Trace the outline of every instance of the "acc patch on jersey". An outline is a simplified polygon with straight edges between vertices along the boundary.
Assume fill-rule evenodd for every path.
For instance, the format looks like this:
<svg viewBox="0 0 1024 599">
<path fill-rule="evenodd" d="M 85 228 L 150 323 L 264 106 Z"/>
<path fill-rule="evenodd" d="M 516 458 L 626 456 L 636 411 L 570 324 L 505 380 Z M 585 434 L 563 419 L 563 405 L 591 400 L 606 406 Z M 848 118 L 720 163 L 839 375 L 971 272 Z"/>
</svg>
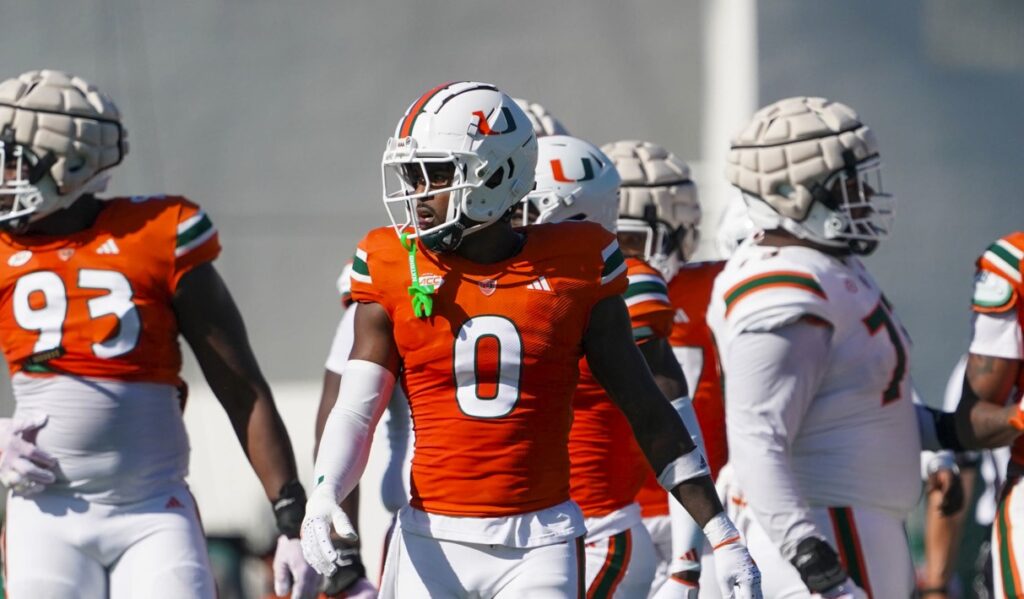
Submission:
<svg viewBox="0 0 1024 599">
<path fill-rule="evenodd" d="M 977 311 L 988 312 L 996 312 L 1008 309 L 1015 303 L 1016 294 L 1011 284 L 1004 278 L 982 269 L 976 274 L 972 302 L 973 306 Z"/>
</svg>

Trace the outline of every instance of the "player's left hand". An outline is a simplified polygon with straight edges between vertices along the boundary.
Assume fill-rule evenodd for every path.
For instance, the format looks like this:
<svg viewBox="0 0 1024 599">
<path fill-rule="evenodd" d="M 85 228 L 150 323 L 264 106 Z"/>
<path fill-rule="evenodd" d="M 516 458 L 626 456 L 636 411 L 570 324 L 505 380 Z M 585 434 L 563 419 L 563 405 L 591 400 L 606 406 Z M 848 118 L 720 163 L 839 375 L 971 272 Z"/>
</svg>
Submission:
<svg viewBox="0 0 1024 599">
<path fill-rule="evenodd" d="M 304 560 L 300 539 L 290 539 L 282 534 L 278 540 L 273 562 L 274 594 L 280 597 L 291 597 L 291 599 L 311 599 L 315 597 L 318 591 L 320 575 Z"/>
<path fill-rule="evenodd" d="M 53 456 L 37 447 L 35 443 L 35 437 L 39 429 L 45 425 L 48 417 L 45 413 L 36 415 L 20 416 L 0 423 L 0 483 L 9 488 L 17 495 L 28 496 L 42 491 L 45 486 L 55 482 L 57 461 Z"/>
<path fill-rule="evenodd" d="M 959 470 L 954 462 L 950 465 L 943 463 L 933 463 L 928 466 L 929 472 L 926 485 L 926 495 L 934 492 L 942 494 L 939 506 L 940 511 L 943 516 L 949 516 L 958 512 L 962 509 L 965 501 L 964 492 Z"/>
<path fill-rule="evenodd" d="M 332 493 L 321 486 L 312 492 L 307 502 L 304 518 L 301 529 L 301 548 L 306 561 L 321 575 L 331 577 L 338 568 L 337 562 L 339 556 L 331 537 L 331 527 L 333 523 L 335 531 L 343 541 L 354 544 L 358 537 L 348 517 L 338 504 Z"/>
</svg>

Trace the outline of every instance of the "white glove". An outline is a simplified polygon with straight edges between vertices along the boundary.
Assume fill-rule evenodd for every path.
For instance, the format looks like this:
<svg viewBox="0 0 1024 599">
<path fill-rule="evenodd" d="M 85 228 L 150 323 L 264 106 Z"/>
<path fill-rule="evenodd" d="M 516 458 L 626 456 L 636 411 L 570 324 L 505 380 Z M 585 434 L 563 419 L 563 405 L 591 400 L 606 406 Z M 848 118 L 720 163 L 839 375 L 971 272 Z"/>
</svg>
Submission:
<svg viewBox="0 0 1024 599">
<path fill-rule="evenodd" d="M 307 501 L 305 515 L 301 530 L 301 548 L 306 561 L 319 573 L 324 576 L 331 576 L 337 568 L 336 561 L 338 556 L 331 539 L 331 525 L 342 540 L 353 543 L 357 540 L 358 536 L 344 511 L 339 506 L 331 491 L 323 486 L 315 488 Z"/>
<path fill-rule="evenodd" d="M 273 562 L 274 592 L 279 598 L 289 596 L 293 599 L 313 599 L 317 594 L 320 577 L 314 569 L 307 564 L 303 557 L 300 539 L 290 539 L 282 534 L 278 540 Z"/>
<path fill-rule="evenodd" d="M 38 430 L 44 426 L 48 418 L 46 414 L 31 414 L 3 420 L 0 424 L 0 482 L 18 495 L 28 496 L 42 491 L 45 486 L 56 481 L 55 469 L 57 465 L 56 459 L 36 446 L 34 441 Z"/>
<path fill-rule="evenodd" d="M 739 533 L 726 515 L 722 512 L 713 517 L 704 527 L 704 531 L 714 550 L 715 569 L 723 599 L 763 599 L 760 572 L 742 541 Z"/>
<path fill-rule="evenodd" d="M 823 594 L 819 595 L 823 599 L 868 599 L 867 593 L 858 587 L 851 579 L 847 578 L 845 582 Z"/>
</svg>

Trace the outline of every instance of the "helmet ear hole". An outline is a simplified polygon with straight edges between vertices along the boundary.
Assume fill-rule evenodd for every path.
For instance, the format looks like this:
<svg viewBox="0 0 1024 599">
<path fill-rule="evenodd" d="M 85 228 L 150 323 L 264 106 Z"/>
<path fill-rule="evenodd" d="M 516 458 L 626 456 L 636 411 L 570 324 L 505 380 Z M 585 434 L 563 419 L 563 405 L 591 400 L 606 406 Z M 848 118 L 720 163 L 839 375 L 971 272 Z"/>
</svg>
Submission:
<svg viewBox="0 0 1024 599">
<path fill-rule="evenodd" d="M 504 176 L 504 167 L 501 167 L 485 182 L 485 186 L 491 189 L 495 189 L 502 183 Z"/>
</svg>

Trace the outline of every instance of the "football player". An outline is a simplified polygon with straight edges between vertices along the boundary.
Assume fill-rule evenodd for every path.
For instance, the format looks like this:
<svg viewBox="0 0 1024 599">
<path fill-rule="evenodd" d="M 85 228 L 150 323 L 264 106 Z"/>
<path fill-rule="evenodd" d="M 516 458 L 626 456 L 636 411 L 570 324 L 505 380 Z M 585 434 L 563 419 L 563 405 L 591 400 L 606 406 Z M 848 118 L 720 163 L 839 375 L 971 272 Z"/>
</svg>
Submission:
<svg viewBox="0 0 1024 599">
<path fill-rule="evenodd" d="M 567 222 L 514 229 L 511 220 L 515 206 L 533 187 L 538 146 L 525 114 L 508 96 L 486 83 L 458 82 L 439 85 L 416 100 L 402 118 L 384 154 L 385 202 L 394 226 L 371 231 L 360 244 L 353 267 L 353 298 L 361 303 L 356 313 L 354 345 L 336 405 L 329 416 L 315 467 L 316 484 L 303 525 L 303 550 L 312 565 L 327 576 L 335 569 L 330 529 L 349 539 L 355 535 L 338 502 L 349 493 L 365 467 L 372 432 L 392 391 L 399 362 L 416 432 L 409 505 L 400 511 L 398 528 L 390 546 L 382 592 L 386 596 L 567 597 L 582 593 L 582 514 L 569 497 L 568 437 L 579 359 L 585 355 L 599 380 L 629 419 L 641 447 L 663 483 L 692 512 L 714 544 L 727 595 L 760 596 L 758 572 L 719 503 L 702 456 L 660 392 L 634 342 L 622 294 L 626 288 L 625 264 L 613 235 L 595 223 Z"/>
<path fill-rule="evenodd" d="M 670 340 L 673 352 L 684 373 L 694 401 L 683 398 L 674 402 L 689 428 L 694 411 L 713 478 L 726 461 L 725 425 L 717 358 L 704 318 L 711 292 L 711 285 L 725 262 L 690 263 L 698 240 L 701 211 L 688 165 L 663 147 L 646 141 L 625 140 L 605 145 L 604 149 L 614 161 L 623 179 L 620 194 L 618 226 L 620 245 L 626 255 L 635 255 L 656 266 L 668 282 L 667 291 L 674 318 Z M 646 522 L 659 550 L 659 569 L 651 590 L 652 596 L 661 599 L 697 596 L 705 540 L 699 528 L 682 510 L 670 507 L 666 495 L 653 477 L 649 477 L 640 495 Z"/>
<path fill-rule="evenodd" d="M 183 198 L 168 196 L 97 199 L 113 169 L 129 150 L 120 114 L 111 99 L 84 80 L 58 71 L 32 71 L 0 83 L 0 259 L 5 265 L 0 282 L 0 343 L 10 369 L 16 406 L 14 425 L 2 453 L 26 456 L 1 478 L 14 491 L 8 503 L 5 552 L 6 589 L 13 597 L 214 598 L 215 591 L 196 505 L 185 483 L 190 448 L 181 416 L 186 400 L 177 335 L 185 336 L 273 505 L 281 533 L 274 562 L 277 593 L 306 597 L 314 593 L 317 575 L 303 564 L 298 538 L 306 497 L 298 481 L 290 442 L 248 342 L 241 316 L 212 262 L 221 251 L 216 228 L 198 206 Z"/>
<path fill-rule="evenodd" d="M 973 295 L 973 330 L 960 401 L 956 412 L 959 438 L 968 448 L 992 448 L 1010 446 L 1011 452 L 992 530 L 992 555 L 995 597 L 1016 597 L 1024 594 L 1024 536 L 1019 531 L 1024 520 L 1024 495 L 1017 488 L 1024 470 L 1024 416 L 1021 402 L 1024 350 L 1022 328 L 1024 313 L 1021 309 L 1022 274 L 1021 261 L 1024 256 L 1024 232 L 1014 232 L 993 242 L 978 260 Z"/>
<path fill-rule="evenodd" d="M 386 535 L 384 546 L 385 555 L 398 510 L 408 503 L 409 496 L 406 481 L 408 477 L 413 433 L 410 426 L 408 402 L 400 388 L 396 386 L 384 417 L 388 441 L 388 458 L 381 484 L 381 498 L 385 508 L 393 515 L 393 522 Z M 323 386 L 316 422 L 316 447 L 318 447 L 326 420 L 336 401 L 342 374 L 351 350 L 355 307 L 351 298 L 351 261 L 344 267 L 338 283 L 344 314 L 336 331 L 325 367 Z M 513 99 L 528 117 L 537 138 L 549 135 L 561 135 L 566 133 L 564 126 L 540 104 L 523 99 Z M 335 542 L 342 554 L 341 560 L 347 565 L 339 568 L 329 580 L 328 586 L 331 590 L 339 588 L 339 581 L 352 580 L 351 571 L 361 576 L 365 574 L 358 551 L 346 546 L 340 541 Z M 342 509 L 350 516 L 358 534 L 359 486 L 341 504 Z M 358 586 L 366 588 L 366 584 L 359 582 Z"/>
<path fill-rule="evenodd" d="M 650 470 L 624 414 L 607 395 L 584 359 L 579 363 L 580 377 L 573 399 L 573 421 L 569 436 L 570 468 L 570 496 L 582 509 L 587 533 L 585 539 L 587 596 L 595 597 L 645 597 L 655 573 L 656 555 L 651 537 L 642 522 L 640 505 L 634 499 Z M 523 200 L 526 225 L 586 219 L 614 232 L 617 218 L 619 176 L 611 160 L 590 143 L 565 135 L 539 138 L 536 188 Z M 626 257 L 628 284 L 625 296 L 636 341 L 641 348 L 648 365 L 666 396 L 677 397 L 686 394 L 685 381 L 666 341 L 672 325 L 672 312 L 665 290 L 665 282 L 655 270 L 636 258 Z"/>
<path fill-rule="evenodd" d="M 821 98 L 793 97 L 764 107 L 732 143 L 726 172 L 730 182 L 743 192 L 752 222 L 763 231 L 737 248 L 716 280 L 707 318 L 717 344 L 727 384 L 726 417 L 731 468 L 753 515 L 767 535 L 747 536 L 752 553 L 765 573 L 765 592 L 774 597 L 907 597 L 914 591 L 913 569 L 902 521 L 920 498 L 919 463 L 920 442 L 911 391 L 907 336 L 885 297 L 858 257 L 871 252 L 890 231 L 893 199 L 881 189 L 879 150 L 873 133 L 848 106 Z"/>
</svg>

